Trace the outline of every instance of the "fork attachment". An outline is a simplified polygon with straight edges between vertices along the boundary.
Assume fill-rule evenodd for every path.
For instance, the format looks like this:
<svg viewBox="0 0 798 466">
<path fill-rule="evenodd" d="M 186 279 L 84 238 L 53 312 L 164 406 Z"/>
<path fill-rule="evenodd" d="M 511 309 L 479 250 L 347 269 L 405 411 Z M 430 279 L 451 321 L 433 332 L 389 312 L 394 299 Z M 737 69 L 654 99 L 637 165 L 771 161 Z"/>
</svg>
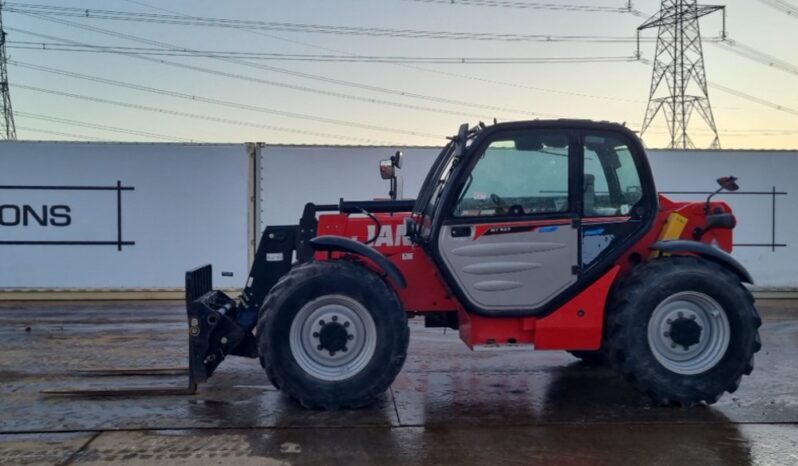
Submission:
<svg viewBox="0 0 798 466">
<path fill-rule="evenodd" d="M 236 323 L 238 310 L 237 302 L 221 291 L 211 289 L 211 266 L 207 265 L 186 273 L 186 285 L 187 313 L 189 329 L 189 377 L 195 384 L 205 382 L 224 359 L 230 354 L 251 357 L 257 357 L 256 343 L 250 329 L 245 328 Z M 205 291 L 200 296 L 195 294 Z"/>
</svg>

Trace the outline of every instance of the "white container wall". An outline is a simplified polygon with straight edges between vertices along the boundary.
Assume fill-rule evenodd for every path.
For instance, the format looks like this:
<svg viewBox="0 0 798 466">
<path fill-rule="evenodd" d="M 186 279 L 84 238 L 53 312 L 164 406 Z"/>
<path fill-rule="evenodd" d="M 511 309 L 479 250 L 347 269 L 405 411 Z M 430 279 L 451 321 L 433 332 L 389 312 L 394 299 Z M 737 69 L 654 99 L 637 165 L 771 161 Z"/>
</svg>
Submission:
<svg viewBox="0 0 798 466">
<path fill-rule="evenodd" d="M 389 147 L 347 146 L 267 146 L 261 149 L 258 167 L 259 211 L 261 230 L 267 225 L 297 224 L 307 201 L 317 204 L 337 204 L 341 198 L 348 200 L 366 200 L 389 197 L 389 182 L 381 179 L 379 172 L 379 162 L 395 154 L 397 148 Z M 428 170 L 441 148 L 418 147 L 414 148 L 401 148 L 404 156 L 400 174 L 403 178 L 404 198 L 414 199 L 419 191 Z"/>
<path fill-rule="evenodd" d="M 33 142 L 2 142 L 0 150 L 0 289 L 181 289 L 185 269 L 212 262 L 217 287 L 242 287 L 248 270 L 248 247 L 265 225 L 296 224 L 306 202 L 337 203 L 339 199 L 362 200 L 387 197 L 389 184 L 379 177 L 378 162 L 393 155 L 397 147 L 295 146 L 263 145 L 256 153 L 253 172 L 247 144 L 128 144 Z M 659 190 L 678 200 L 699 200 L 716 187 L 715 177 L 732 174 L 739 177 L 740 193 L 719 195 L 731 204 L 739 221 L 735 234 L 735 255 L 751 272 L 759 286 L 798 288 L 798 218 L 795 214 L 794 198 L 798 190 L 798 151 L 675 151 L 651 150 L 650 157 Z M 404 148 L 404 198 L 414 198 L 439 148 Z M 254 198 L 249 195 L 252 185 L 257 190 Z"/>
<path fill-rule="evenodd" d="M 213 145 L 2 142 L 0 149 L 0 288 L 160 289 L 183 288 L 185 270 L 207 263 L 214 264 L 214 282 L 222 287 L 239 287 L 245 282 L 247 271 L 249 153 L 245 144 Z M 233 277 L 221 277 L 221 271 L 233 272 Z"/>
<path fill-rule="evenodd" d="M 716 197 L 730 203 L 738 219 L 738 226 L 735 230 L 735 249 L 733 255 L 747 267 L 760 287 L 798 287 L 798 220 L 794 200 L 798 190 L 798 151 L 737 151 L 733 150 L 705 151 L 700 150 L 686 151 L 650 150 L 649 156 L 658 190 L 665 193 L 675 200 L 702 200 L 718 187 L 714 179 L 726 175 L 738 175 L 741 188 L 739 194 L 723 194 Z M 340 197 L 350 200 L 364 200 L 387 196 L 388 183 L 379 178 L 378 162 L 394 154 L 395 148 L 386 147 L 274 146 L 266 145 L 260 153 L 259 171 L 260 203 L 258 210 L 261 228 L 271 224 L 295 224 L 301 215 L 304 204 L 309 201 L 316 203 L 337 203 Z M 415 198 L 427 171 L 438 152 L 439 148 L 416 148 L 402 150 L 406 155 L 403 171 L 405 198 Z M 773 200 L 775 196 L 775 225 L 773 219 Z M 690 194 L 670 194 L 684 191 Z M 771 194 L 775 186 L 777 195 Z"/>
<path fill-rule="evenodd" d="M 751 273 L 758 287 L 798 287 L 798 219 L 795 201 L 798 190 L 798 151 L 769 151 L 705 150 L 683 151 L 651 150 L 650 158 L 658 190 L 662 192 L 708 192 L 716 189 L 715 177 L 733 175 L 739 178 L 740 190 L 735 194 L 724 193 L 716 196 L 730 204 L 738 220 L 738 225 L 734 231 L 735 248 L 733 254 Z M 707 194 L 668 194 L 673 200 L 691 200 L 705 198 Z"/>
</svg>

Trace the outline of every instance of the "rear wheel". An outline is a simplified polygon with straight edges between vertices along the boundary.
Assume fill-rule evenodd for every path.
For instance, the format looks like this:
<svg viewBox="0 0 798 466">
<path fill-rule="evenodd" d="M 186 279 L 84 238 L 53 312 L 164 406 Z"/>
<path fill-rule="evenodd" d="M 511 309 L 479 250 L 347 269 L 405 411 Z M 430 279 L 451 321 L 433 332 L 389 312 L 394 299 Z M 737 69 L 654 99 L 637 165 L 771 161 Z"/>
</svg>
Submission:
<svg viewBox="0 0 798 466">
<path fill-rule="evenodd" d="M 715 403 L 725 391 L 735 392 L 743 375 L 749 375 L 753 369 L 754 354 L 761 346 L 758 330 L 761 323 L 750 293 L 741 283 L 737 276 L 716 263 L 691 256 L 672 256 L 655 260 L 634 270 L 617 292 L 608 317 L 608 355 L 612 364 L 621 370 L 634 385 L 658 403 L 689 405 L 704 402 Z"/>
<path fill-rule="evenodd" d="M 313 261 L 295 267 L 274 286 L 264 304 L 258 326 L 258 342 L 261 362 L 273 384 L 306 407 L 328 409 L 361 407 L 371 402 L 388 388 L 402 367 L 406 356 L 409 334 L 405 313 L 393 289 L 371 270 L 350 260 Z"/>
</svg>

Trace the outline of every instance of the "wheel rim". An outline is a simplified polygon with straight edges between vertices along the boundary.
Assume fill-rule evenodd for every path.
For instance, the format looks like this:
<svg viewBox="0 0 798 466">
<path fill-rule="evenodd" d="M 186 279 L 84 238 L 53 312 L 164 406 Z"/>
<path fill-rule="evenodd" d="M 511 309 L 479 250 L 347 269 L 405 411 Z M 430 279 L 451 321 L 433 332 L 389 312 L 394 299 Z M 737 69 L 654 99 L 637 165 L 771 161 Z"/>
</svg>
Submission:
<svg viewBox="0 0 798 466">
<path fill-rule="evenodd" d="M 373 319 L 365 307 L 353 299 L 343 295 L 329 295 L 315 299 L 301 308 L 293 320 L 290 330 L 290 348 L 293 356 L 297 363 L 305 372 L 313 377 L 327 381 L 340 381 L 351 377 L 360 372 L 371 360 L 376 348 L 376 327 Z"/>
<path fill-rule="evenodd" d="M 662 301 L 652 313 L 648 326 L 648 343 L 653 354 L 659 363 L 672 372 L 687 375 L 703 373 L 715 366 L 721 360 L 729 346 L 730 328 L 727 316 L 723 308 L 713 299 L 705 294 L 692 291 L 687 291 L 674 294 Z"/>
</svg>

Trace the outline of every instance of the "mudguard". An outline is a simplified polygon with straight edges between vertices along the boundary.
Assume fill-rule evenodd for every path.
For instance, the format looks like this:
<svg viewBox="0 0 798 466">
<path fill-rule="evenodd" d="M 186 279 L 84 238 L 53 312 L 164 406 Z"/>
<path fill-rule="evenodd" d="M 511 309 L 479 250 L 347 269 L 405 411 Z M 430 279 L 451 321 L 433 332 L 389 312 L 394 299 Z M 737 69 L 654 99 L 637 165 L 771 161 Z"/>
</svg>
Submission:
<svg viewBox="0 0 798 466">
<path fill-rule="evenodd" d="M 314 238 L 309 241 L 311 247 L 315 250 L 330 251 L 339 251 L 353 253 L 367 258 L 373 262 L 387 274 L 402 288 L 407 288 L 407 283 L 405 277 L 399 268 L 380 252 L 362 243 L 352 239 L 335 235 L 323 235 Z"/>
<path fill-rule="evenodd" d="M 725 251 L 702 242 L 687 240 L 666 240 L 664 241 L 659 241 L 651 245 L 650 249 L 672 254 L 682 252 L 693 253 L 706 259 L 711 260 L 729 269 L 737 275 L 745 283 L 754 284 L 753 280 L 750 274 L 745 267 Z"/>
</svg>

